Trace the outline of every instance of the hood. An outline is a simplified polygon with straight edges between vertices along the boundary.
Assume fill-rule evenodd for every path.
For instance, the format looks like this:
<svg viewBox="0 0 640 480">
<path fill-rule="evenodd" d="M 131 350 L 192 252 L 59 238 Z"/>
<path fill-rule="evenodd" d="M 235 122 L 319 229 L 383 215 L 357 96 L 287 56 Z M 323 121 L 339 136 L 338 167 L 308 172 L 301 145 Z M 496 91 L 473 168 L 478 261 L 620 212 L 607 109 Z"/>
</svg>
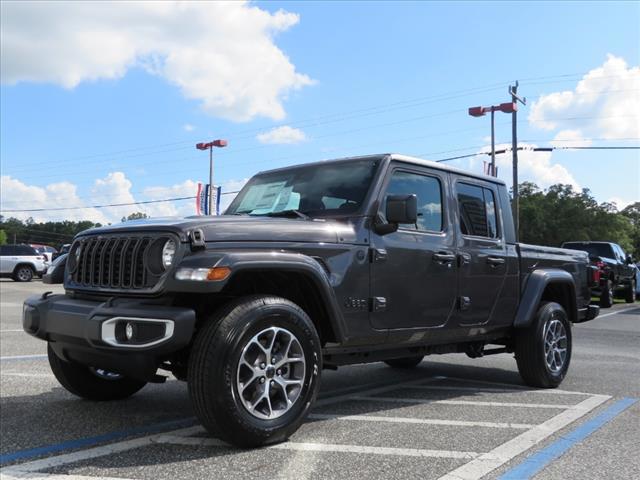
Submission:
<svg viewBox="0 0 640 480">
<path fill-rule="evenodd" d="M 346 219 L 342 221 L 327 219 L 308 220 L 295 218 L 278 218 L 259 216 L 199 216 L 185 218 L 169 217 L 128 221 L 123 223 L 90 229 L 80 233 L 79 235 L 95 235 L 111 233 L 142 232 L 171 232 L 177 234 L 183 242 L 187 241 L 189 232 L 195 229 L 200 229 L 204 232 L 205 242 L 262 242 L 266 241 L 281 242 L 315 242 L 338 243 L 356 243 L 356 235 L 354 225 Z"/>
</svg>

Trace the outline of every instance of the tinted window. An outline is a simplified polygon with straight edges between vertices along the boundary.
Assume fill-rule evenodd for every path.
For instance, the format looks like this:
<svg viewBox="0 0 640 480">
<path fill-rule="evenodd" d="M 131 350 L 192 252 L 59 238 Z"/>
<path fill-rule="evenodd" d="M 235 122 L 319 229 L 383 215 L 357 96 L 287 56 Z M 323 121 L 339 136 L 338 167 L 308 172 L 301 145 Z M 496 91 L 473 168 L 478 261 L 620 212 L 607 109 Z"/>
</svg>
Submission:
<svg viewBox="0 0 640 480">
<path fill-rule="evenodd" d="M 313 216 L 341 213 L 352 213 L 360 209 L 370 186 L 377 163 L 372 160 L 357 160 L 290 168 L 254 176 L 236 197 L 225 213 L 229 215 L 235 214 L 266 215 L 292 209 L 296 209 Z"/>
<path fill-rule="evenodd" d="M 590 243 L 572 242 L 567 242 L 563 244 L 563 248 L 571 249 L 580 250 L 588 253 L 589 255 L 594 256 L 610 258 L 614 258 L 613 251 L 611 245 L 607 244 Z"/>
<path fill-rule="evenodd" d="M 4 256 L 9 255 L 10 255 L 9 250 L 11 247 L 6 245 L 4 246 L 0 246 L 0 255 Z"/>
<path fill-rule="evenodd" d="M 457 191 L 460 216 L 460 226 L 462 234 L 494 238 L 498 237 L 497 209 L 494 194 L 492 190 L 478 186 L 462 183 L 457 184 Z"/>
<path fill-rule="evenodd" d="M 443 225 L 441 190 L 440 182 L 437 178 L 408 172 L 395 171 L 387 188 L 387 195 L 405 195 L 416 194 L 417 198 L 418 212 L 417 224 L 405 224 L 399 226 L 402 228 L 424 231 L 442 231 Z"/>
<path fill-rule="evenodd" d="M 33 256 L 37 255 L 37 254 L 36 250 L 32 247 L 23 245 L 20 245 L 15 247 L 17 256 L 18 255 L 27 256 Z"/>
</svg>

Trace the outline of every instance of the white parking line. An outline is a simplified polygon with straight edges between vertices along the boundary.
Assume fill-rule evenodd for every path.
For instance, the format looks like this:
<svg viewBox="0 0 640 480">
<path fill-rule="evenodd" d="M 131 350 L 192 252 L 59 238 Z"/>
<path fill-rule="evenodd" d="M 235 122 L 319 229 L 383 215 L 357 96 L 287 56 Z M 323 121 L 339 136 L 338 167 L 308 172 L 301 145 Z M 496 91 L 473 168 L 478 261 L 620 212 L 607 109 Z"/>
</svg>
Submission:
<svg viewBox="0 0 640 480">
<path fill-rule="evenodd" d="M 24 332 L 24 330 L 22 329 L 7 329 L 5 330 L 0 330 L 0 333 L 13 333 Z"/>
<path fill-rule="evenodd" d="M 265 448 L 269 449 L 318 452 L 349 453 L 383 455 L 421 457 L 463 459 L 472 459 L 477 458 L 480 454 L 476 452 L 453 451 L 424 449 L 381 447 L 350 445 L 348 444 L 333 444 L 306 442 L 290 442 L 273 445 Z M 186 437 L 174 435 L 165 435 L 155 441 L 159 443 L 163 443 L 194 446 L 203 446 L 232 447 L 218 439 L 202 437 Z"/>
<path fill-rule="evenodd" d="M 0 357 L 0 361 L 14 360 L 18 360 L 39 359 L 47 358 L 47 354 L 35 354 L 33 355 L 22 355 L 8 356 L 4 356 Z"/>
<path fill-rule="evenodd" d="M 311 414 L 307 416 L 311 419 L 326 420 L 365 421 L 372 422 L 404 423 L 411 424 L 443 425 L 448 426 L 477 427 L 496 428 L 528 429 L 534 426 L 530 424 L 493 422 L 471 421 L 450 420 L 442 419 L 428 419 L 404 417 L 371 416 L 367 415 L 349 415 L 327 414 Z"/>
<path fill-rule="evenodd" d="M 518 407 L 529 408 L 552 409 L 570 409 L 575 407 L 565 405 L 551 404 L 524 403 L 512 402 L 473 401 L 453 400 L 435 400 L 406 398 L 386 397 L 374 396 L 353 396 L 352 399 L 370 401 L 392 402 L 396 403 L 419 404 L 440 404 L 455 405 L 478 406 L 505 407 Z"/>
<path fill-rule="evenodd" d="M 2 371 L 1 373 L 0 371 L 0 376 L 15 377 L 38 378 L 54 378 L 54 374 L 48 374 L 44 373 L 40 374 L 34 373 L 28 373 L 10 372 L 6 372 Z"/>
<path fill-rule="evenodd" d="M 599 316 L 595 318 L 597 319 L 604 318 L 610 316 L 623 313 L 628 311 L 635 310 L 640 310 L 640 307 L 636 306 L 612 312 L 602 315 L 597 315 Z"/>
<path fill-rule="evenodd" d="M 589 396 L 593 394 L 584 392 L 574 391 L 569 391 L 556 388 L 533 390 L 529 387 L 511 384 L 510 383 L 486 381 L 474 379 L 468 379 L 460 377 L 447 377 L 448 379 L 467 383 L 491 386 L 499 386 L 519 392 L 527 392 L 535 391 L 543 393 L 552 393 L 566 395 L 576 395 Z"/>
<path fill-rule="evenodd" d="M 535 393 L 548 394 L 575 395 L 588 396 L 589 394 L 581 392 L 577 392 L 553 389 L 537 389 L 533 390 L 523 389 L 495 388 L 479 386 L 475 387 L 452 386 L 436 385 L 413 385 L 404 388 L 424 390 L 441 390 L 445 391 L 449 390 L 454 391 L 460 391 L 498 393 Z"/>
<path fill-rule="evenodd" d="M 573 408 L 568 409 L 537 426 L 525 432 L 462 466 L 442 476 L 439 480 L 477 480 L 529 449 L 541 441 L 583 416 L 611 398 L 606 395 L 592 395 L 591 397 L 581 402 Z"/>
<path fill-rule="evenodd" d="M 107 477 L 101 476 L 101 477 L 78 475 L 55 474 L 41 473 L 37 474 L 29 473 L 24 473 L 14 472 L 10 474 L 0 473 L 0 480 L 22 480 L 26 479 L 33 480 L 128 480 L 123 478 Z"/>
</svg>

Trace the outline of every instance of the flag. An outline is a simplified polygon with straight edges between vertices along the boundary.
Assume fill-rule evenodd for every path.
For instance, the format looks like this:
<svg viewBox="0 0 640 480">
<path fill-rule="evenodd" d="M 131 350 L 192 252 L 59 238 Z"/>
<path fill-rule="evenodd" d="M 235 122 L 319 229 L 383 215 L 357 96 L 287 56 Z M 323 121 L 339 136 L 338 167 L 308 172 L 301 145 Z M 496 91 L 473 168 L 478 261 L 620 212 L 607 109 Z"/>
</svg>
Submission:
<svg viewBox="0 0 640 480">
<path fill-rule="evenodd" d="M 196 215 L 209 215 L 210 208 L 209 203 L 209 193 L 210 185 L 206 184 L 198 183 L 196 198 Z M 213 195 L 213 202 L 215 215 L 220 215 L 220 207 L 221 187 L 219 186 L 214 188 Z"/>
</svg>

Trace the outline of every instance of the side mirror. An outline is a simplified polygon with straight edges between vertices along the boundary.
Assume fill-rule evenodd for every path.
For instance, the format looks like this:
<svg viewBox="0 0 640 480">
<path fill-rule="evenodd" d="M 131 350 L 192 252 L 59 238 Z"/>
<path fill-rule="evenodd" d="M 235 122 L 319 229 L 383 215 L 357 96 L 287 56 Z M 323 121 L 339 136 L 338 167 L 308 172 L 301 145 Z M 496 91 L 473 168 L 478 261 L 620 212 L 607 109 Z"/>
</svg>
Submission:
<svg viewBox="0 0 640 480">
<path fill-rule="evenodd" d="M 634 259 L 633 259 L 632 255 L 628 255 L 626 259 L 626 263 L 628 264 L 632 264 L 634 263 Z"/>
<path fill-rule="evenodd" d="M 417 220 L 417 198 L 415 194 L 409 195 L 391 195 L 387 196 L 385 209 L 386 223 L 380 214 L 376 220 L 375 229 L 378 234 L 383 235 L 397 231 L 399 224 L 414 224 Z"/>
<path fill-rule="evenodd" d="M 414 224 L 417 220 L 417 197 L 414 193 L 410 195 L 391 195 L 387 197 L 386 208 L 386 215 L 388 223 L 401 224 Z"/>
<path fill-rule="evenodd" d="M 48 284 L 60 284 L 64 283 L 64 276 L 68 254 L 64 254 L 57 257 L 53 263 L 49 266 L 46 272 L 43 276 L 43 283 Z"/>
</svg>

